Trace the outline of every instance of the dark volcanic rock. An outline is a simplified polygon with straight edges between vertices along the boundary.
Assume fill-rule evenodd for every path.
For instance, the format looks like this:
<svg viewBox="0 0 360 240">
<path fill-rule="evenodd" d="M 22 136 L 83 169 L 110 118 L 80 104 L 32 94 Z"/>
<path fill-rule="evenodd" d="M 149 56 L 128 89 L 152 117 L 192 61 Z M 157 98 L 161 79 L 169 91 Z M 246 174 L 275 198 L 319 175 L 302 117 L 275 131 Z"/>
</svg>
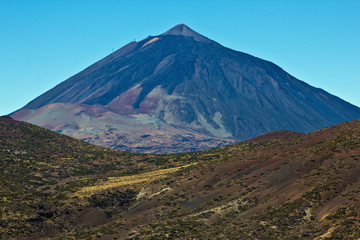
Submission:
<svg viewBox="0 0 360 240">
<path fill-rule="evenodd" d="M 149 117 L 154 121 L 149 125 L 148 120 L 136 124 L 149 126 L 149 131 L 139 135 L 151 134 L 147 139 L 156 138 L 154 127 L 158 130 L 163 126 L 190 131 L 194 134 L 204 134 L 211 139 L 215 137 L 243 140 L 276 130 L 286 130 L 300 132 L 308 132 L 349 120 L 360 118 L 360 109 L 321 89 L 315 88 L 295 78 L 273 63 L 225 47 L 203 36 L 184 25 L 180 24 L 161 35 L 154 37 L 150 36 L 139 42 L 132 42 L 77 74 L 30 102 L 19 112 L 13 114 L 14 118 L 27 121 L 44 126 L 50 121 L 44 113 L 39 117 L 35 114 L 48 105 L 55 103 L 80 103 L 84 106 L 104 106 L 104 112 L 109 111 L 127 119 Z M 26 109 L 34 109 L 31 114 L 22 112 Z M 50 127 L 50 129 L 63 129 L 59 125 Z M 151 142 L 145 144 L 147 148 L 152 147 Z M 100 140 L 97 144 L 105 145 Z M 71 134 L 80 138 L 79 134 Z M 187 141 L 179 141 L 180 145 Z M 131 149 L 133 144 L 127 144 Z M 65 119 L 61 124 L 66 124 Z M 97 121 L 105 121 L 98 118 Z"/>
</svg>

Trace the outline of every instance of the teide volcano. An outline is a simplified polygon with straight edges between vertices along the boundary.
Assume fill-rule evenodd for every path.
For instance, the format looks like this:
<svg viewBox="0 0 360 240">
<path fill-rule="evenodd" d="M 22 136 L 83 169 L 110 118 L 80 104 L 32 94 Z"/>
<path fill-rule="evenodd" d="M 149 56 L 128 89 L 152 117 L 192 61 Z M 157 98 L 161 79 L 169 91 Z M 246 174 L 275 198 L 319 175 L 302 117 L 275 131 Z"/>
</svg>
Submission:
<svg viewBox="0 0 360 240">
<path fill-rule="evenodd" d="M 250 138 L 272 131 L 281 130 L 288 130 L 300 132 L 308 132 L 349 120 L 360 118 L 360 109 L 321 89 L 315 88 L 295 78 L 273 63 L 224 47 L 194 31 L 185 25 L 181 24 L 158 36 L 150 36 L 139 42 L 132 42 L 58 85 L 35 99 L 11 116 L 16 119 L 22 120 L 93 143 L 122 150 L 152 153 L 168 153 L 207 149 Z"/>
</svg>

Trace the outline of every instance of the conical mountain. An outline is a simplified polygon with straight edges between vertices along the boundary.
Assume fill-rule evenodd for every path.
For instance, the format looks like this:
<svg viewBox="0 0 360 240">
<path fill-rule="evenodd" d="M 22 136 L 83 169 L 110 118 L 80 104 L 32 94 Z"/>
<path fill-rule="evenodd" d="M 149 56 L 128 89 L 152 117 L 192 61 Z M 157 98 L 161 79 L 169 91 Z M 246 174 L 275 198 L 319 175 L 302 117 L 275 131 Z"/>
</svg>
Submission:
<svg viewBox="0 0 360 240">
<path fill-rule="evenodd" d="M 287 130 L 301 132 L 309 132 L 342 122 L 360 118 L 359 108 L 321 89 L 315 88 L 295 78 L 273 63 L 225 47 L 196 32 L 182 23 L 163 34 L 146 38 L 138 42 L 132 42 L 58 85 L 29 103 L 19 111 L 12 115 L 15 119 L 24 120 L 75 137 L 104 146 L 133 151 L 164 153 L 197 150 L 220 146 L 235 141 L 247 139 L 269 132 L 279 130 Z"/>
</svg>

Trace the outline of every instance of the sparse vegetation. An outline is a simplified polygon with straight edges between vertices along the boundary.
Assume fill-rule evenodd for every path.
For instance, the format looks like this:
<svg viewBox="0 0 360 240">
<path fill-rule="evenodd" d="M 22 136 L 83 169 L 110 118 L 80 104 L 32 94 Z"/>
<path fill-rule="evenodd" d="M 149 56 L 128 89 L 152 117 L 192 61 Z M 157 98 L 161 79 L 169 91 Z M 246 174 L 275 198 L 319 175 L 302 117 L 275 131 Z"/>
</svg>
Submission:
<svg viewBox="0 0 360 240">
<path fill-rule="evenodd" d="M 95 146 L 25 123 L 2 117 L 0 121 L 0 239 L 20 239 L 24 237 L 59 239 L 239 239 L 360 239 L 360 178 L 360 120 L 346 123 L 305 135 L 295 134 L 265 136 L 246 142 L 207 151 L 166 155 L 146 155 L 115 151 Z"/>
</svg>

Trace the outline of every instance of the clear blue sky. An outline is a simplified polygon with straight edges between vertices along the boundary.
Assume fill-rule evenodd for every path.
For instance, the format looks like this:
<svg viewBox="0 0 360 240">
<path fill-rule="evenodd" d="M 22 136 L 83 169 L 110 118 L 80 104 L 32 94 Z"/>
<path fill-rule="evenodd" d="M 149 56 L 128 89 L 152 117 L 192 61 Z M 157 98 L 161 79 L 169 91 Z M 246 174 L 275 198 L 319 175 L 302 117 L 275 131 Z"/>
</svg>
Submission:
<svg viewBox="0 0 360 240">
<path fill-rule="evenodd" d="M 150 35 L 159 35 L 179 23 L 184 23 L 196 31 L 228 47 L 274 62 L 294 76 L 314 86 L 319 87 L 360 107 L 360 0 L 292 0 L 235 1 L 169 0 L 158 1 L 116 0 L 0 0 L 0 115 L 7 114 L 18 109 L 34 98 L 87 67 L 93 63 L 133 40 L 140 40 Z"/>
</svg>

